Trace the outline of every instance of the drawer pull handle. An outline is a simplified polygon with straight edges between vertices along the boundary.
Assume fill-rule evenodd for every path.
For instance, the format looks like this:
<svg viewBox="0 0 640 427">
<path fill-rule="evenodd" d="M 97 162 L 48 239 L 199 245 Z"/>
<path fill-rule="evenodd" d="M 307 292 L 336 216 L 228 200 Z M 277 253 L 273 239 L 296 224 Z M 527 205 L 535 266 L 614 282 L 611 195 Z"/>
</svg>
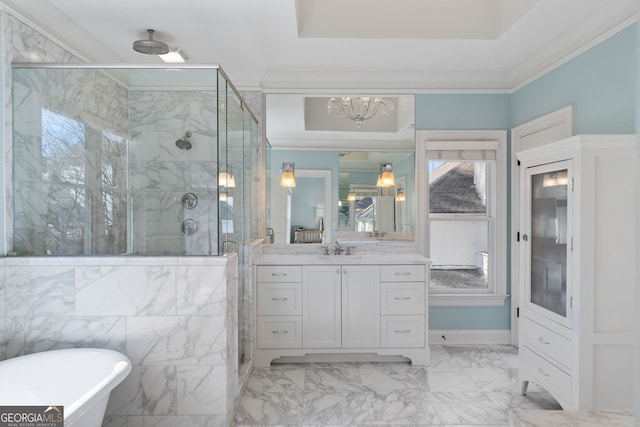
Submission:
<svg viewBox="0 0 640 427">
<path fill-rule="evenodd" d="M 274 330 L 273 329 L 272 334 L 286 334 L 289 332 L 286 330 Z"/>
<path fill-rule="evenodd" d="M 551 344 L 550 342 L 546 340 L 541 337 L 540 338 L 539 336 L 538 341 L 541 343 L 545 345 L 549 345 Z"/>
<path fill-rule="evenodd" d="M 395 275 L 398 276 L 407 276 L 412 274 L 409 272 L 396 272 Z"/>
<path fill-rule="evenodd" d="M 287 273 L 272 273 L 272 276 L 277 277 L 284 277 L 288 275 Z"/>
<path fill-rule="evenodd" d="M 398 300 L 409 300 L 412 298 L 410 297 L 396 297 L 393 299 Z"/>
<path fill-rule="evenodd" d="M 550 377 L 550 374 L 549 374 L 541 368 L 540 369 L 539 367 L 538 372 L 541 374 L 546 377 Z"/>
<path fill-rule="evenodd" d="M 272 297 L 271 299 L 274 301 L 286 301 L 289 299 L 286 297 Z"/>
<path fill-rule="evenodd" d="M 404 333 L 409 333 L 412 331 L 409 329 L 398 329 L 394 330 L 395 333 L 399 333 L 406 334 Z"/>
</svg>

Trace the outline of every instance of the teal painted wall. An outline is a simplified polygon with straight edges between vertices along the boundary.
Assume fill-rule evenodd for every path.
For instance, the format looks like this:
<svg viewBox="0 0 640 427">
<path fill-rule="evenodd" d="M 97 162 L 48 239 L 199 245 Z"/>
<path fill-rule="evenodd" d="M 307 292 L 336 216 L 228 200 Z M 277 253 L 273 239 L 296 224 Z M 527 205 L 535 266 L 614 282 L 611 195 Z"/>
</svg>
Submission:
<svg viewBox="0 0 640 427">
<path fill-rule="evenodd" d="M 429 94 L 416 96 L 416 130 L 468 129 L 485 130 L 508 129 L 510 124 L 510 94 Z M 429 329 L 510 329 L 510 304 L 508 299 L 502 307 L 430 307 L 429 312 Z"/>
<path fill-rule="evenodd" d="M 416 96 L 416 130 L 453 129 L 509 129 L 515 126 L 569 105 L 573 105 L 575 133 L 640 133 L 640 23 L 635 23 L 566 63 L 511 94 L 425 94 Z M 510 329 L 510 303 L 508 299 L 503 307 L 432 307 L 429 313 L 430 329 Z M 511 280 L 509 266 L 506 280 Z"/>
<path fill-rule="evenodd" d="M 638 55 L 638 31 L 640 24 L 637 23 L 626 28 L 573 59 L 513 93 L 511 104 L 511 125 L 515 126 L 569 105 L 574 105 L 574 134 L 605 133 L 635 133 L 637 117 Z"/>
</svg>

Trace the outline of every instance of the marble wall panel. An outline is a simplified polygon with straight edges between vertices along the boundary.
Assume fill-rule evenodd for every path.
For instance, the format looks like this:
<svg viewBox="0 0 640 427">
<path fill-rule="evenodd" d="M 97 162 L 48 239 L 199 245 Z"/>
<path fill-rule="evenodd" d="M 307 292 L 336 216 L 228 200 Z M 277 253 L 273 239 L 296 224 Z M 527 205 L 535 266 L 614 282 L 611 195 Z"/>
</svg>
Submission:
<svg viewBox="0 0 640 427">
<path fill-rule="evenodd" d="M 227 414 L 227 408 L 226 377 L 227 375 L 225 366 L 198 366 L 177 366 L 178 389 L 177 414 L 199 415 L 212 414 Z"/>
<path fill-rule="evenodd" d="M 105 316 L 114 315 L 174 315 L 176 311 L 176 277 L 174 268 L 155 266 L 97 266 L 86 268 L 78 269 L 76 273 L 76 315 L 101 315 Z"/>
<path fill-rule="evenodd" d="M 177 315 L 211 315 L 224 316 L 227 307 L 226 294 L 226 278 L 224 269 L 219 269 L 214 272 L 209 268 L 202 266 L 179 266 L 176 271 L 177 277 Z"/>
<path fill-rule="evenodd" d="M 109 415 L 165 415 L 176 414 L 177 402 L 177 379 L 175 366 L 133 366 L 132 370 L 128 377 L 112 391 L 106 412 Z"/>
<path fill-rule="evenodd" d="M 105 348 L 125 353 L 125 322 L 123 317 L 112 316 L 106 317 L 31 316 L 21 317 L 7 317 L 7 357 L 16 357 L 22 355 L 51 350 L 79 347 Z"/>
<path fill-rule="evenodd" d="M 227 353 L 225 320 L 223 316 L 135 316 L 127 318 L 127 352 L 133 364 L 138 365 L 225 365 Z"/>
<path fill-rule="evenodd" d="M 51 267 L 46 270 L 36 267 L 21 267 L 7 266 L 6 271 L 6 292 L 7 316 L 44 315 L 55 315 L 62 316 L 74 314 L 75 290 L 74 267 Z"/>
</svg>

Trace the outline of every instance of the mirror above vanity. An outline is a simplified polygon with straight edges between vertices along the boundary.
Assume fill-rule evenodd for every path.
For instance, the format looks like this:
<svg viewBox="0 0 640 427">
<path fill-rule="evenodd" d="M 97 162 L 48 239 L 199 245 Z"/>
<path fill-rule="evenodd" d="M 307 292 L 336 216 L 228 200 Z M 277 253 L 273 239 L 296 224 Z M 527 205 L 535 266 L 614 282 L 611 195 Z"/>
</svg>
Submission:
<svg viewBox="0 0 640 427">
<path fill-rule="evenodd" d="M 267 172 L 270 178 L 267 185 L 267 231 L 272 243 L 332 243 L 338 241 L 415 241 L 415 160 L 414 95 L 373 95 L 265 94 L 265 115 L 266 137 L 269 144 L 267 159 Z M 286 170 L 291 167 L 295 178 L 295 187 L 281 187 L 283 165 Z M 347 117 L 354 112 L 366 118 Z M 353 110 L 342 113 L 341 107 Z M 379 179 L 392 177 L 392 181 Z"/>
</svg>

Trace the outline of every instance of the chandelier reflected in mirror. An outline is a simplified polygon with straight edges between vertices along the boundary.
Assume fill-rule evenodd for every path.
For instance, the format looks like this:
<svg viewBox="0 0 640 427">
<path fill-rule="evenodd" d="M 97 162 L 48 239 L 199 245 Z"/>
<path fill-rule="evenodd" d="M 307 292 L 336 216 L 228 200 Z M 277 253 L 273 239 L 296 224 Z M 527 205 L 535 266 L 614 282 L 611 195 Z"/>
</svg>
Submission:
<svg viewBox="0 0 640 427">
<path fill-rule="evenodd" d="M 343 117 L 350 120 L 354 121 L 359 129 L 363 121 L 373 118 L 379 111 L 383 114 L 394 109 L 395 105 L 390 98 L 374 97 L 331 97 L 327 105 L 329 115 L 335 111 Z"/>
</svg>

